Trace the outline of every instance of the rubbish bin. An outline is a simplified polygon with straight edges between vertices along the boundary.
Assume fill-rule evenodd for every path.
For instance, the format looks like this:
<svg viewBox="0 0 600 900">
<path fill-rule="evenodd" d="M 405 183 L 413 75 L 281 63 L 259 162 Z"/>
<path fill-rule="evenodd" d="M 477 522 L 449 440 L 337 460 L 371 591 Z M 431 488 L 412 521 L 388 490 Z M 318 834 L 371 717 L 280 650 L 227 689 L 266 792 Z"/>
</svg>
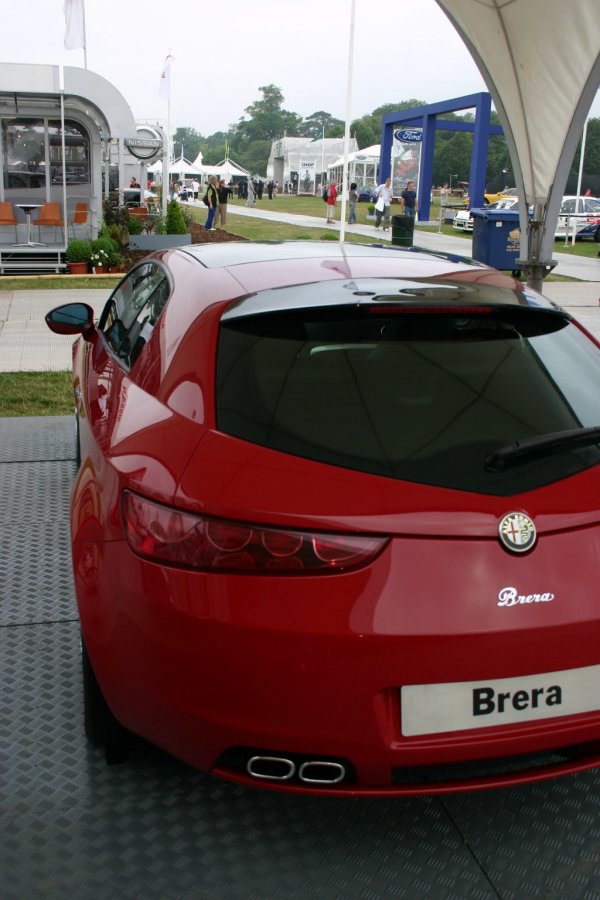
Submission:
<svg viewBox="0 0 600 900">
<path fill-rule="evenodd" d="M 411 247 L 413 245 L 414 223 L 414 217 L 405 215 L 395 215 L 391 217 L 392 230 L 391 237 L 391 243 L 395 245 Z"/>
<path fill-rule="evenodd" d="M 473 244 L 472 255 L 474 259 L 501 270 L 510 270 L 514 273 L 519 274 L 519 268 L 516 263 L 520 255 L 520 235 L 519 212 L 513 209 L 497 209 L 475 208 L 471 210 L 473 218 Z"/>
</svg>

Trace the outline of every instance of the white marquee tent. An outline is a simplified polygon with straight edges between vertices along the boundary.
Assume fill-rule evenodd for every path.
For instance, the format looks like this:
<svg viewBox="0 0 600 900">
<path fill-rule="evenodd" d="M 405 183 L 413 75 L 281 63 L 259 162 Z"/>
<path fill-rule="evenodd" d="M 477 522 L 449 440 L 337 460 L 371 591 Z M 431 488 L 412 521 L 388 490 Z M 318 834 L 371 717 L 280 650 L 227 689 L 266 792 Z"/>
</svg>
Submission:
<svg viewBox="0 0 600 900">
<path fill-rule="evenodd" d="M 521 252 L 529 282 L 540 288 L 543 275 L 552 268 L 551 256 L 555 224 L 574 153 L 600 82 L 600 0 L 436 0 L 461 36 L 478 66 L 492 96 L 502 124 L 512 160 L 516 185 L 519 191 L 521 226 Z M 533 220 L 529 222 L 527 210 L 531 203 L 534 208 Z"/>
<path fill-rule="evenodd" d="M 169 177 L 178 181 L 182 181 L 196 177 L 201 178 L 205 173 L 204 169 L 191 162 L 183 157 L 172 161 L 169 166 Z M 155 176 L 160 173 L 162 181 L 162 161 L 160 160 L 148 167 L 147 171 Z"/>
<path fill-rule="evenodd" d="M 208 176 L 214 175 L 228 182 L 235 176 L 243 176 L 247 177 L 251 174 L 247 171 L 234 163 L 227 157 L 219 163 L 214 165 L 206 164 L 202 167 Z"/>
</svg>

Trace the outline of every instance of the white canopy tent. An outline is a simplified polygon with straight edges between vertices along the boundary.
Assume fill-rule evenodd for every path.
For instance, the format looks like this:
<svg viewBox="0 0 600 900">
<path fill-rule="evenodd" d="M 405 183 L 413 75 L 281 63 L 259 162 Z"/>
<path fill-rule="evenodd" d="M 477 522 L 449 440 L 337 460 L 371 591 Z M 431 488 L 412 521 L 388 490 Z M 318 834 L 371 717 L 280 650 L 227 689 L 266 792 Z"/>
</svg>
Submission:
<svg viewBox="0 0 600 900">
<path fill-rule="evenodd" d="M 544 275 L 555 266 L 550 258 L 558 212 L 575 150 L 600 82 L 600 9 L 598 0 L 578 0 L 566 3 L 562 0 L 436 0 L 465 42 L 480 70 L 497 109 L 511 155 L 520 204 L 522 266 L 531 285 L 540 288 Z M 533 220 L 527 218 L 530 204 L 534 207 Z"/>
<path fill-rule="evenodd" d="M 214 165 L 206 164 L 203 167 L 208 176 L 214 175 L 228 182 L 235 176 L 241 176 L 248 177 L 250 173 L 234 163 L 227 157 L 219 163 Z"/>
<path fill-rule="evenodd" d="M 196 165 L 183 157 L 171 161 L 169 168 L 169 173 L 171 178 L 183 181 L 198 176 L 202 177 L 206 172 L 203 168 Z M 147 171 L 155 175 L 160 173 L 162 179 L 162 160 L 160 160 L 148 167 Z"/>
</svg>

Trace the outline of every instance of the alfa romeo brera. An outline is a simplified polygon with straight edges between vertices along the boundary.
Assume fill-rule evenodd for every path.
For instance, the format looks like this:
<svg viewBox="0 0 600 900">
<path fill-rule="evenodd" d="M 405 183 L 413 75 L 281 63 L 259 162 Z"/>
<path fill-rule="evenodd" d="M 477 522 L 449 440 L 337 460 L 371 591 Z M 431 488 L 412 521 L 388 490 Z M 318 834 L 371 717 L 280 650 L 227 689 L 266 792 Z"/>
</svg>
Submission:
<svg viewBox="0 0 600 900">
<path fill-rule="evenodd" d="M 577 321 L 523 284 L 471 260 L 411 249 L 301 242 L 202 244 L 158 253 L 137 265 L 117 286 L 97 321 L 86 304 L 64 304 L 46 316 L 53 332 L 78 336 L 72 354 L 79 465 L 71 505 L 73 569 L 81 623 L 87 732 L 113 754 L 123 734 L 131 731 L 204 771 L 245 784 L 289 791 L 371 796 L 441 792 L 534 781 L 600 764 L 600 347 Z"/>
</svg>

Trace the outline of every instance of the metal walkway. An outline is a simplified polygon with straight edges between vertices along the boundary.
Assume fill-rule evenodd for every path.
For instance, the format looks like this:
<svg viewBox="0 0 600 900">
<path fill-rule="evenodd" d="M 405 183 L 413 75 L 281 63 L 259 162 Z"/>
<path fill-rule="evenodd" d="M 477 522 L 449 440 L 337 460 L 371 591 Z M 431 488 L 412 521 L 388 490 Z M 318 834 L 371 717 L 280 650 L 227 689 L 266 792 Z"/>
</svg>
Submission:
<svg viewBox="0 0 600 900">
<path fill-rule="evenodd" d="M 70 896 L 77 900 L 234 900 L 313 900 L 376 900 L 394 898 L 445 900 L 529 900 L 597 900 L 600 896 L 600 771 L 526 787 L 440 798 L 357 800 L 301 798 L 241 788 L 209 778 L 147 745 L 139 745 L 129 763 L 107 768 L 101 751 L 88 747 L 83 734 L 78 629 L 71 581 L 68 530 L 69 493 L 74 471 L 71 418 L 0 419 L 0 706 L 0 900 L 61 900 Z"/>
</svg>

